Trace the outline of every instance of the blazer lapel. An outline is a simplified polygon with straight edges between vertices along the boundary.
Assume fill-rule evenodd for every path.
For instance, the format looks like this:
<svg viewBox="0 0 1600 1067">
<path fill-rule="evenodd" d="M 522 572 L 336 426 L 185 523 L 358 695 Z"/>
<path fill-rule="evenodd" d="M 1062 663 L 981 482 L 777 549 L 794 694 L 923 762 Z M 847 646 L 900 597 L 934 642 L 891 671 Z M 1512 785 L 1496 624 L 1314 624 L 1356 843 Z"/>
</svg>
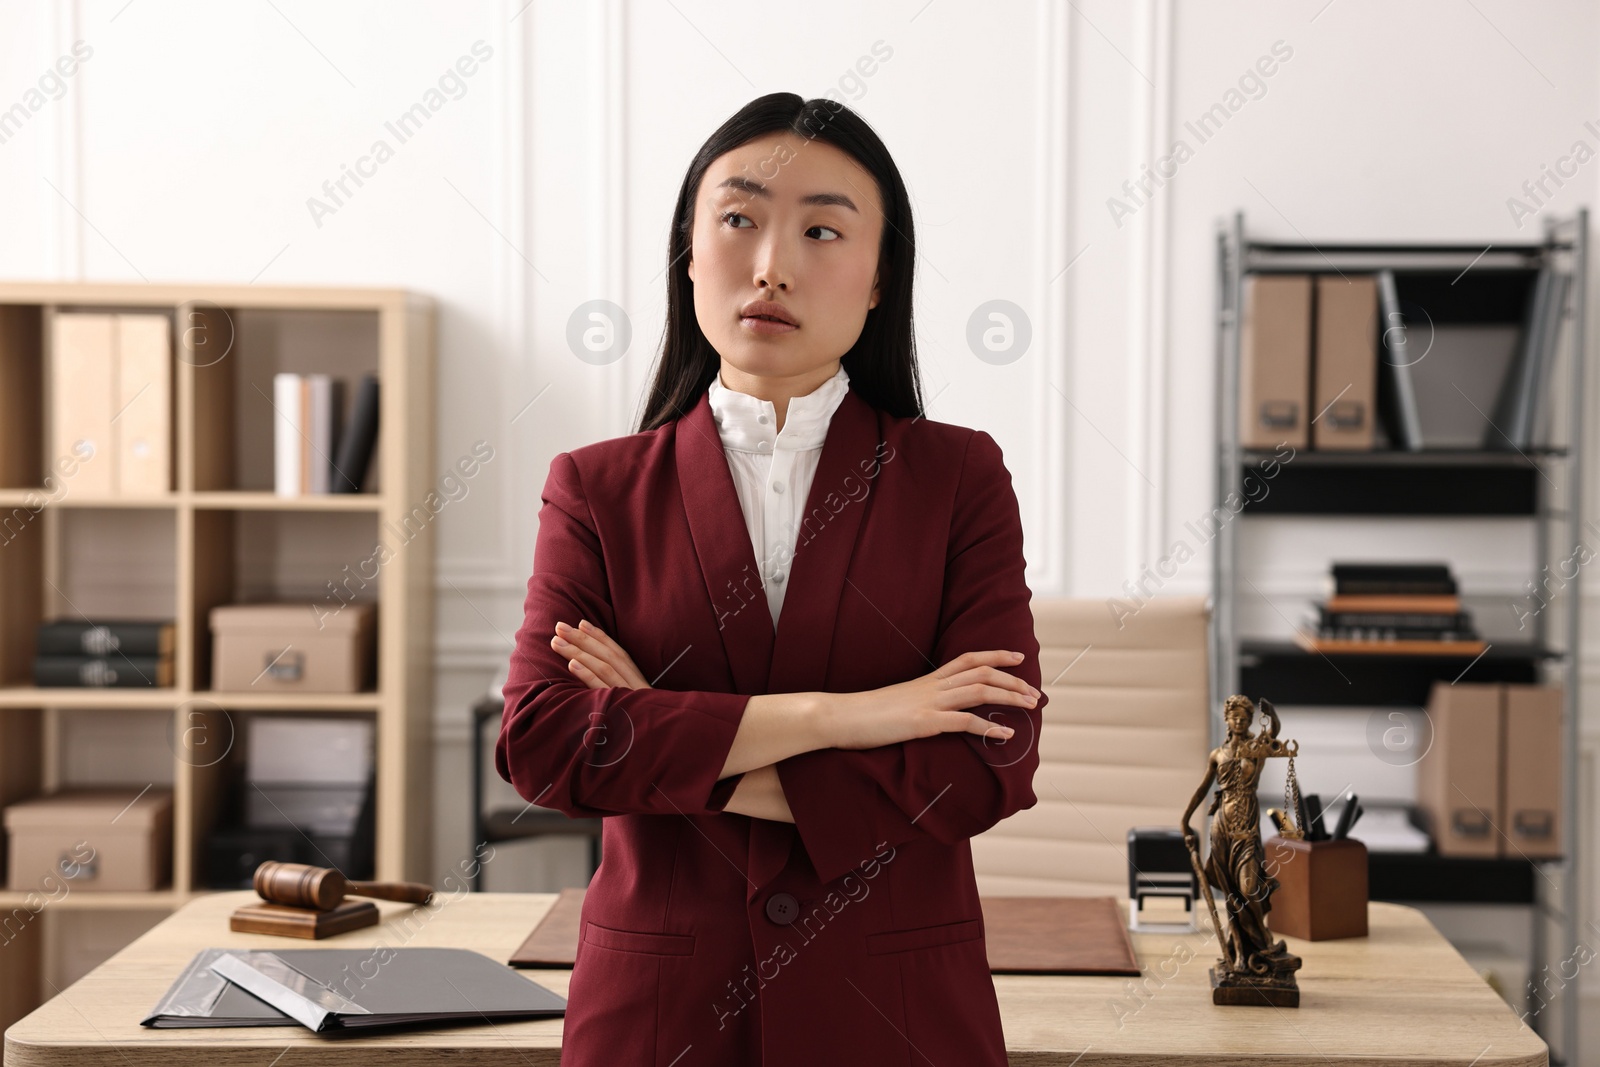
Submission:
<svg viewBox="0 0 1600 1067">
<path fill-rule="evenodd" d="M 675 446 L 677 471 L 690 533 L 738 693 L 765 694 L 773 648 L 774 632 L 758 565 L 721 439 L 711 413 L 708 393 L 703 391 L 696 406 L 678 420 Z"/>
<path fill-rule="evenodd" d="M 689 526 L 704 579 L 719 620 L 719 630 L 738 691 L 752 694 L 817 690 L 825 687 L 830 650 L 847 571 L 871 496 L 871 476 L 880 452 L 881 430 L 875 410 L 851 388 L 833 414 L 802 515 L 782 608 L 774 633 L 757 562 L 722 443 L 711 413 L 708 393 L 680 420 L 676 433 L 677 468 Z M 747 900 L 786 867 L 797 835 L 792 824 L 752 818 Z"/>
</svg>

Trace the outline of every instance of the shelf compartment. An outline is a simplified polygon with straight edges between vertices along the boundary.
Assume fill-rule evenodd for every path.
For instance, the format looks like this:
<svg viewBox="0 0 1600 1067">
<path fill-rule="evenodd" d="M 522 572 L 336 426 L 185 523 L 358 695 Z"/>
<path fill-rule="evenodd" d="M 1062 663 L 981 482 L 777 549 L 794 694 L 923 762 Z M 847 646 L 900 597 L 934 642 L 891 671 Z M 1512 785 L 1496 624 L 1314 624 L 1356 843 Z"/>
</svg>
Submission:
<svg viewBox="0 0 1600 1067">
<path fill-rule="evenodd" d="M 300 601 L 324 606 L 332 614 L 348 603 L 378 603 L 385 556 L 379 549 L 378 514 L 362 509 L 264 510 L 199 508 L 192 513 L 195 568 L 188 609 L 192 617 L 190 683 L 196 696 L 219 701 L 237 697 L 235 707 L 254 707 L 256 699 L 277 700 L 283 693 L 211 694 L 213 641 L 210 626 L 211 608 L 226 604 Z M 378 697 L 369 689 L 363 693 L 290 694 L 290 702 L 306 708 L 317 701 L 338 703 L 353 697 L 362 709 Z M 373 678 L 381 677 L 381 661 Z"/>
<path fill-rule="evenodd" d="M 1240 690 L 1255 699 L 1265 698 L 1278 705 L 1425 707 L 1434 681 L 1537 683 L 1539 662 L 1560 657 L 1557 652 L 1525 642 L 1495 642 L 1475 661 L 1472 655 L 1420 656 L 1389 653 L 1344 653 L 1323 655 L 1303 649 L 1292 641 L 1248 640 L 1240 641 Z"/>
<path fill-rule="evenodd" d="M 193 328 L 187 331 L 180 357 L 190 378 L 191 436 L 186 449 L 186 486 L 200 492 L 237 491 L 271 497 L 274 486 L 274 378 L 277 373 L 325 373 L 343 383 L 342 411 L 346 420 L 363 374 L 379 374 L 380 316 L 376 311 L 224 307 L 196 305 L 184 309 Z M 381 486 L 381 465 L 376 451 L 365 482 L 370 491 L 360 495 L 376 500 Z"/>
<path fill-rule="evenodd" d="M 1464 455 L 1453 462 L 1425 461 L 1406 463 L 1361 452 L 1331 462 L 1314 453 L 1302 453 L 1287 461 L 1280 461 L 1275 475 L 1269 478 L 1253 464 L 1242 464 L 1245 515 L 1411 515 L 1532 516 L 1538 513 L 1540 471 L 1515 453 L 1503 458 L 1483 453 Z"/>
</svg>

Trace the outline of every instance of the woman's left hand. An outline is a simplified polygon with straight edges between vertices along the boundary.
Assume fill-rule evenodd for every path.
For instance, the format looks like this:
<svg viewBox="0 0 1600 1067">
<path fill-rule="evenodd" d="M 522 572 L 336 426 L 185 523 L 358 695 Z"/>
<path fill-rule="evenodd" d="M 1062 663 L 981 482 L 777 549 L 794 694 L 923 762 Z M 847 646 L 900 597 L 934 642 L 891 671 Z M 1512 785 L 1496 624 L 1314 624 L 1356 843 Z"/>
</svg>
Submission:
<svg viewBox="0 0 1600 1067">
<path fill-rule="evenodd" d="M 582 619 L 577 630 L 564 623 L 556 623 L 556 633 L 551 642 L 552 648 L 568 660 L 568 671 L 591 688 L 623 687 L 635 689 L 651 688 L 626 652 L 617 643 L 591 622 Z"/>
</svg>

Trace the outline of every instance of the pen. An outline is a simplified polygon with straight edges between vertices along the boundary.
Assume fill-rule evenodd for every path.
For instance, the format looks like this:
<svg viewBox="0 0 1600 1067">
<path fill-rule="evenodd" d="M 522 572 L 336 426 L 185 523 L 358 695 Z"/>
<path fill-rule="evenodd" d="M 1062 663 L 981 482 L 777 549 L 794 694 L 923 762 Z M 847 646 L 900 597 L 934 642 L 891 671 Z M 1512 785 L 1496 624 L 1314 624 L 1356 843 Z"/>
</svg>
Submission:
<svg viewBox="0 0 1600 1067">
<path fill-rule="evenodd" d="M 1327 836 L 1326 828 L 1322 824 L 1322 806 L 1319 794 L 1308 794 L 1305 799 L 1308 817 L 1308 830 L 1307 839 L 1315 841 L 1325 840 Z"/>
<path fill-rule="evenodd" d="M 1334 839 L 1344 839 L 1349 831 L 1357 804 L 1357 796 L 1352 792 L 1348 792 L 1340 812 L 1333 835 Z"/>
</svg>

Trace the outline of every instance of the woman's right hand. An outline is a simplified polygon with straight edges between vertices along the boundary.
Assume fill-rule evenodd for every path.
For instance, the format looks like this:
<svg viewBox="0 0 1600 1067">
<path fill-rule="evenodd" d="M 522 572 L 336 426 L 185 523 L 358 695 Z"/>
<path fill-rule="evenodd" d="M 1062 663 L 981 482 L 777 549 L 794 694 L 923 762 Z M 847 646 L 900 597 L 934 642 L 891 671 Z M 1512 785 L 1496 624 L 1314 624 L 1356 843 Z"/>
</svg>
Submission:
<svg viewBox="0 0 1600 1067">
<path fill-rule="evenodd" d="M 999 669 L 999 665 L 1016 665 L 1022 656 L 1005 649 L 963 653 L 931 673 L 906 682 L 857 693 L 830 694 L 824 721 L 829 748 L 866 749 L 950 732 L 966 732 L 1006 740 L 1015 731 L 963 709 L 988 704 L 1006 704 L 1030 709 L 1037 704 L 1037 692 L 1024 680 Z"/>
</svg>

